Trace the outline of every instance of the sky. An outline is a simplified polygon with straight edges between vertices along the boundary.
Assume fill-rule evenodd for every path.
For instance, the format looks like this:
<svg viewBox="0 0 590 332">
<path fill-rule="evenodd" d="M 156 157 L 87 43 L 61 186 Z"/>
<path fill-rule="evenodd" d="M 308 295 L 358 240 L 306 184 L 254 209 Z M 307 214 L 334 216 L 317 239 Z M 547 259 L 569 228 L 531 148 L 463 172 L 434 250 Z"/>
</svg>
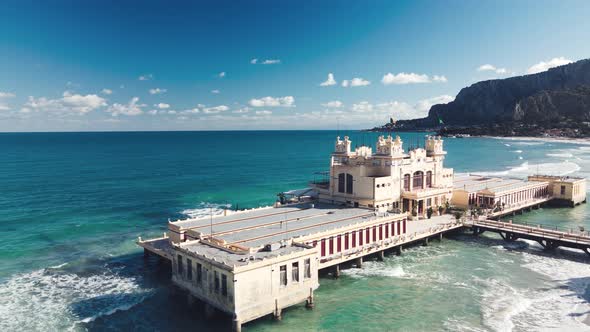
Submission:
<svg viewBox="0 0 590 332">
<path fill-rule="evenodd" d="M 590 57 L 590 1 L 466 1 L 189 1 L 9 1 L 4 1 L 0 10 L 0 131 L 76 131 L 360 129 L 384 124 L 392 116 L 395 120 L 425 117 L 432 104 L 451 102 L 461 89 L 479 81 L 538 72 L 554 66 Z"/>
</svg>

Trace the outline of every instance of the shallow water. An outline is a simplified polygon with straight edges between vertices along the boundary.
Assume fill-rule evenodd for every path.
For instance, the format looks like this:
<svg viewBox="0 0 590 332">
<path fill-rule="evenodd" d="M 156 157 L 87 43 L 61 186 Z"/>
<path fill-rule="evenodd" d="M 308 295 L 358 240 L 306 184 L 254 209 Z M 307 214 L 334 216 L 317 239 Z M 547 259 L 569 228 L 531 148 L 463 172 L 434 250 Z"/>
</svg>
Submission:
<svg viewBox="0 0 590 332">
<path fill-rule="evenodd" d="M 227 322 L 204 319 L 200 303 L 189 303 L 186 296 L 171 285 L 167 267 L 152 259 L 146 261 L 134 242 L 137 236 L 148 237 L 164 233 L 167 219 L 220 212 L 226 206 L 245 208 L 272 204 L 280 191 L 305 187 L 316 171 L 326 170 L 336 132 L 325 131 L 297 132 L 207 132 L 0 134 L 0 188 L 4 189 L 0 201 L 0 328 L 7 330 L 169 330 L 192 329 L 216 331 L 230 327 Z M 362 269 L 345 270 L 340 280 L 321 278 L 314 311 L 298 306 L 286 310 L 281 323 L 266 318 L 246 324 L 243 331 L 321 331 L 328 330 L 475 331 L 590 330 L 583 322 L 590 311 L 590 266 L 585 254 L 562 249 L 548 256 L 533 242 L 518 241 L 510 245 L 491 235 L 475 238 L 469 235 L 459 235 L 441 242 L 433 241 L 429 247 L 410 247 L 401 257 L 391 256 L 383 262 L 367 262 Z M 590 145 L 556 142 L 480 138 L 446 139 L 447 165 L 456 171 L 522 177 L 533 172 L 590 176 Z M 571 228 L 590 227 L 590 211 L 587 204 L 573 209 L 542 209 L 514 217 L 515 221 L 542 223 Z M 373 144 L 376 134 L 350 132 L 354 144 Z M 403 133 L 405 144 L 417 145 L 423 134 Z"/>
</svg>

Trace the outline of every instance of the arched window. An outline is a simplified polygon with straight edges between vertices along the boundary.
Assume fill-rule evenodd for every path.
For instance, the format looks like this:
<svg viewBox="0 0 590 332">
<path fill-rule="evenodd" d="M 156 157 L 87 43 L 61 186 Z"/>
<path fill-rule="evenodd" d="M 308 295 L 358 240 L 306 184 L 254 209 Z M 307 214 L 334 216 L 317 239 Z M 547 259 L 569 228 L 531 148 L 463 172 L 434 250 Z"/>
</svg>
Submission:
<svg viewBox="0 0 590 332">
<path fill-rule="evenodd" d="M 422 189 L 423 187 L 423 173 L 422 171 L 418 171 L 413 174 L 413 188 L 416 189 Z"/>
<path fill-rule="evenodd" d="M 350 174 L 346 174 L 346 193 L 351 194 L 353 193 L 353 176 Z"/>
<path fill-rule="evenodd" d="M 403 186 L 404 190 L 409 191 L 410 189 L 410 174 L 405 174 L 404 177 L 404 184 Z"/>
<path fill-rule="evenodd" d="M 426 176 L 426 187 L 428 188 L 432 187 L 432 173 L 431 171 L 427 171 Z"/>
<path fill-rule="evenodd" d="M 338 192 L 343 193 L 345 192 L 345 173 L 340 173 L 338 176 Z"/>
</svg>

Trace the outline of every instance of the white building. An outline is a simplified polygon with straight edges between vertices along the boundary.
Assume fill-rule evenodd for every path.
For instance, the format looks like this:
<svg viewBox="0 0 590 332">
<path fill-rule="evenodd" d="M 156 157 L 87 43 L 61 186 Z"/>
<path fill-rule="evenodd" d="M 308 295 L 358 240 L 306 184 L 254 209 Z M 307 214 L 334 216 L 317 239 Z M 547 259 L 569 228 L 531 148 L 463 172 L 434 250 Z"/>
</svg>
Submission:
<svg viewBox="0 0 590 332">
<path fill-rule="evenodd" d="M 321 183 L 316 183 L 314 187 L 319 193 L 320 201 L 342 205 L 370 208 L 380 211 L 410 212 L 419 216 L 425 216 L 428 208 L 432 208 L 434 213 L 438 213 L 438 207 L 443 206 L 451 200 L 453 185 L 453 169 L 444 168 L 443 164 L 446 153 L 443 149 L 443 140 L 439 137 L 428 136 L 425 141 L 425 147 L 413 149 L 407 152 L 403 150 L 403 143 L 398 135 L 394 140 L 391 136 L 385 137 L 381 136 L 377 139 L 375 152 L 368 146 L 357 147 L 354 151 L 351 150 L 352 142 L 347 136 L 343 139 L 337 138 L 331 159 L 329 179 Z"/>
</svg>

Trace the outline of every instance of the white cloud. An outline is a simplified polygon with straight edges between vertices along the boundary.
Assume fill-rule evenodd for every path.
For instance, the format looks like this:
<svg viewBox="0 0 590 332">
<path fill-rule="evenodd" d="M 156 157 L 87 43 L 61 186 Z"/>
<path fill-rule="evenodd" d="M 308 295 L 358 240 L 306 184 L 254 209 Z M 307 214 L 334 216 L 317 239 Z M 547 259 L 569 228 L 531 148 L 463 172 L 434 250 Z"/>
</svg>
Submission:
<svg viewBox="0 0 590 332">
<path fill-rule="evenodd" d="M 11 107 L 6 104 L 4 100 L 5 99 L 12 98 L 16 96 L 13 93 L 5 92 L 0 91 L 0 111 L 6 111 L 11 109 Z"/>
<path fill-rule="evenodd" d="M 217 76 L 220 78 L 224 78 L 226 76 L 226 72 L 220 72 Z"/>
<path fill-rule="evenodd" d="M 254 58 L 250 60 L 251 65 L 252 64 L 260 64 L 265 65 L 280 64 L 282 60 L 278 59 L 267 59 L 260 61 L 256 58 Z"/>
<path fill-rule="evenodd" d="M 261 111 L 256 111 L 255 114 L 258 115 L 271 115 L 272 113 L 272 111 L 268 110 L 259 110 Z"/>
<path fill-rule="evenodd" d="M 138 104 L 139 98 L 137 97 L 133 97 L 128 104 L 120 104 L 116 103 L 110 106 L 107 110 L 112 116 L 125 115 L 130 116 L 134 116 L 142 114 L 143 112 L 141 108 L 146 106 L 142 104 Z"/>
<path fill-rule="evenodd" d="M 101 93 L 106 95 L 110 95 L 114 92 L 110 89 L 105 88 L 101 90 Z"/>
<path fill-rule="evenodd" d="M 430 83 L 431 81 L 428 75 L 425 74 L 407 73 L 402 72 L 397 74 L 388 73 L 382 77 L 381 81 L 384 85 L 397 84 L 409 84 L 426 83 Z M 440 76 L 435 75 L 439 80 L 437 81 L 446 82 L 446 78 L 444 76 Z"/>
<path fill-rule="evenodd" d="M 155 115 L 158 114 L 158 110 L 151 110 L 147 112 L 147 113 L 151 115 Z"/>
<path fill-rule="evenodd" d="M 488 71 L 492 71 L 498 74 L 505 74 L 507 73 L 507 69 L 505 68 L 498 68 L 491 64 L 486 64 L 479 66 L 477 69 L 478 72 Z"/>
<path fill-rule="evenodd" d="M 446 77 L 443 75 L 435 75 L 432 77 L 432 81 L 437 82 L 446 83 L 448 81 Z"/>
<path fill-rule="evenodd" d="M 210 93 L 215 94 L 219 94 L 220 92 L 220 90 L 216 89 L 210 91 L 212 92 Z"/>
<path fill-rule="evenodd" d="M 268 96 L 258 99 L 252 99 L 249 101 L 249 105 L 255 107 L 294 107 L 295 100 L 293 96 L 273 97 Z"/>
<path fill-rule="evenodd" d="M 166 93 L 167 91 L 167 89 L 155 88 L 151 88 L 153 89 L 149 89 L 149 93 L 153 95 Z"/>
<path fill-rule="evenodd" d="M 0 91 L 0 98 L 10 98 L 15 97 L 15 94 L 7 92 L 4 92 Z"/>
<path fill-rule="evenodd" d="M 215 114 L 229 110 L 229 107 L 225 105 L 221 105 L 217 106 L 208 108 L 205 108 L 202 110 L 204 114 Z"/>
<path fill-rule="evenodd" d="M 170 105 L 166 103 L 161 103 L 153 105 L 157 107 L 160 109 L 166 109 L 170 108 Z"/>
<path fill-rule="evenodd" d="M 328 76 L 327 80 L 321 83 L 320 82 L 320 86 L 332 86 L 337 84 L 337 82 L 335 81 L 333 73 L 328 73 Z"/>
<path fill-rule="evenodd" d="M 532 74 L 542 72 L 547 70 L 551 68 L 571 63 L 574 61 L 565 58 L 565 57 L 562 56 L 563 57 L 554 58 L 546 62 L 542 61 L 532 66 L 527 70 L 527 74 Z"/>
<path fill-rule="evenodd" d="M 424 99 L 418 102 L 414 107 L 418 113 L 419 114 L 421 114 L 415 117 L 424 117 L 428 115 L 428 112 L 433 105 L 438 104 L 445 104 L 450 102 L 454 100 L 455 98 L 449 95 L 442 95 L 440 96 L 434 97 L 426 99 Z"/>
<path fill-rule="evenodd" d="M 44 97 L 37 98 L 30 96 L 21 111 L 23 113 L 29 113 L 33 111 L 38 111 L 53 112 L 57 114 L 65 115 L 72 114 L 83 115 L 93 110 L 107 105 L 106 100 L 95 94 L 82 95 L 78 94 L 73 94 L 69 91 L 65 91 L 62 96 L 62 98 L 56 99 L 48 99 Z"/>
<path fill-rule="evenodd" d="M 249 107 L 244 107 L 233 111 L 231 112 L 237 114 L 248 113 L 251 109 Z"/>
<path fill-rule="evenodd" d="M 191 109 L 185 110 L 180 113 L 184 114 L 196 114 L 200 113 L 200 112 L 199 108 L 195 108 Z"/>
<path fill-rule="evenodd" d="M 153 79 L 153 75 L 151 74 L 144 74 L 146 75 L 142 75 L 138 77 L 138 80 L 143 81 L 145 81 Z"/>
<path fill-rule="evenodd" d="M 366 113 L 364 112 L 369 112 L 373 111 L 373 105 L 367 101 L 362 101 L 358 103 L 352 105 L 352 111 L 357 112 Z"/>
<path fill-rule="evenodd" d="M 365 86 L 370 85 L 371 82 L 362 78 L 354 78 L 351 80 L 343 80 L 341 84 L 343 88 L 344 87 L 352 87 Z"/>
<path fill-rule="evenodd" d="M 341 101 L 335 100 L 336 101 L 332 101 L 322 104 L 321 105 L 328 108 L 339 108 L 343 106 L 343 103 Z"/>
</svg>

